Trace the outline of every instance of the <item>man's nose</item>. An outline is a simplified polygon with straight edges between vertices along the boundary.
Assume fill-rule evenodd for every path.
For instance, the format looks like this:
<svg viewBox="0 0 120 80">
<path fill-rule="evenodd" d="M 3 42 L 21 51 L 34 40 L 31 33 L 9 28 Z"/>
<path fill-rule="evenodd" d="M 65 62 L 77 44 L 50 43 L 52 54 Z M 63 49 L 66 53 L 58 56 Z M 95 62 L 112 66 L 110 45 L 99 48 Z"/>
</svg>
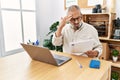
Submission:
<svg viewBox="0 0 120 80">
<path fill-rule="evenodd" d="M 75 19 L 75 23 L 78 23 L 78 21 L 79 20 Z"/>
</svg>

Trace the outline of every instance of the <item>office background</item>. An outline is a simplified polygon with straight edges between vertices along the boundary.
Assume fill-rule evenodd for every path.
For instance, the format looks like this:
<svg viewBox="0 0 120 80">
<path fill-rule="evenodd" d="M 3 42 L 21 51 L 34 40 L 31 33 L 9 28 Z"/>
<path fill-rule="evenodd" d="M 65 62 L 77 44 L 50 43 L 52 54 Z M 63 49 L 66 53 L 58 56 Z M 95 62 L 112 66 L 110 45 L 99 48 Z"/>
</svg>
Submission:
<svg viewBox="0 0 120 80">
<path fill-rule="evenodd" d="M 25 11 L 30 11 L 35 12 L 33 18 L 29 18 L 32 19 L 36 18 L 35 19 L 33 24 L 35 25 L 31 26 L 35 29 L 36 29 L 36 34 L 35 32 L 33 33 L 29 28 L 26 32 L 32 32 L 28 35 L 32 35 L 34 34 L 34 38 L 36 35 L 36 38 L 40 41 L 40 45 L 44 44 L 43 43 L 43 41 L 46 37 L 47 39 L 46 35 L 49 31 L 49 28 L 52 23 L 56 21 L 60 20 L 60 18 L 65 16 L 64 4 L 64 0 L 51 0 L 53 1 L 49 0 L 23 0 L 24 1 L 30 1 L 34 2 L 32 1 L 36 2 L 32 4 L 36 4 L 33 6 L 35 6 L 35 10 L 32 9 L 32 8 L 29 10 L 22 10 Z M 5 53 L 5 55 L 9 54 L 12 54 L 20 51 L 22 50 L 16 49 L 16 51 L 11 51 L 5 52 L 5 44 L 4 46 L 5 42 L 4 44 L 3 27 L 2 27 L 3 25 L 1 17 L 0 20 L 0 56 L 4 56 Z M 116 17 L 120 17 L 120 5 L 119 7 L 120 3 L 120 0 L 116 0 Z M 33 22 L 33 20 L 29 22 L 30 21 L 26 21 L 29 23 L 26 24 Z M 106 0 L 108 1 L 108 5 L 110 0 Z M 26 41 L 27 40 L 29 39 L 25 39 L 25 43 Z M 16 0 L 12 0 L 10 1 L 14 1 Z M 29 24 L 28 29 L 30 26 Z M 1 11 L 0 14 L 1 16 Z M 19 0 L 21 1 L 23 1 L 21 0 Z M 26 18 L 28 18 L 27 16 Z M 22 23 L 21 25 L 23 25 Z M 12 31 L 11 29 L 10 31 Z M 14 44 L 13 42 L 12 44 Z M 0 0 L 1 1 L 3 0 Z"/>
<path fill-rule="evenodd" d="M 45 34 L 47 34 L 49 30 L 50 25 L 54 22 L 58 20 L 61 20 L 59 19 L 65 15 L 64 6 L 64 0 L 53 0 L 52 2 L 49 0 L 42 1 L 38 0 L 37 1 L 37 8 L 36 6 L 37 10 L 37 27 L 39 27 L 38 32 L 38 37 L 40 37 L 40 40 L 43 41 L 45 37 Z M 120 17 L 120 12 L 119 14 L 120 10 L 120 5 L 119 7 L 120 3 L 120 0 L 116 0 L 116 17 Z M 109 0 L 108 1 L 108 3 L 110 6 L 109 1 Z"/>
</svg>

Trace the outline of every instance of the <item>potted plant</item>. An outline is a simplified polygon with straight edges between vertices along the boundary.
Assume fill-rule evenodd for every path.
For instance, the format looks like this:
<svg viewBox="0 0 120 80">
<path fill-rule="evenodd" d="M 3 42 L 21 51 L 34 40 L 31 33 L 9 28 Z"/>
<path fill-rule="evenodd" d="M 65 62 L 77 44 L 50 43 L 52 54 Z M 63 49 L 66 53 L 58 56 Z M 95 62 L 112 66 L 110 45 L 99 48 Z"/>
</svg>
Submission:
<svg viewBox="0 0 120 80">
<path fill-rule="evenodd" d="M 119 73 L 114 71 L 112 71 L 111 74 L 111 80 L 119 80 Z"/>
<path fill-rule="evenodd" d="M 50 33 L 49 31 L 48 34 L 45 36 L 50 36 L 50 38 L 48 39 L 44 39 L 43 44 L 44 47 L 46 47 L 51 50 L 54 50 L 62 52 L 62 46 L 55 46 L 52 44 L 52 40 L 53 34 L 57 29 L 58 24 L 59 26 L 59 21 L 54 22 L 52 25 L 51 25 L 49 29 L 50 29 Z"/>
<path fill-rule="evenodd" d="M 118 59 L 119 51 L 115 49 L 113 50 L 112 51 L 112 57 L 114 62 L 116 62 Z"/>
</svg>

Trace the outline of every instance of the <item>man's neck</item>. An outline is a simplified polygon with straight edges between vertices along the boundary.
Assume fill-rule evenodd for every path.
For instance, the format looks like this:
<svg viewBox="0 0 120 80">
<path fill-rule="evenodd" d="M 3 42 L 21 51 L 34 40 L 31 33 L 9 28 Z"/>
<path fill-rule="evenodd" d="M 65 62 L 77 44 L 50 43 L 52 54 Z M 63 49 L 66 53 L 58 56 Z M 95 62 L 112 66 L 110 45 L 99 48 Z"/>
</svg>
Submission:
<svg viewBox="0 0 120 80">
<path fill-rule="evenodd" d="M 75 31 L 79 30 L 82 26 L 83 23 L 81 22 L 79 26 L 75 27 L 73 26 L 74 31 Z"/>
<path fill-rule="evenodd" d="M 73 27 L 74 31 L 78 30 L 80 27 L 79 26 L 77 27 Z"/>
</svg>

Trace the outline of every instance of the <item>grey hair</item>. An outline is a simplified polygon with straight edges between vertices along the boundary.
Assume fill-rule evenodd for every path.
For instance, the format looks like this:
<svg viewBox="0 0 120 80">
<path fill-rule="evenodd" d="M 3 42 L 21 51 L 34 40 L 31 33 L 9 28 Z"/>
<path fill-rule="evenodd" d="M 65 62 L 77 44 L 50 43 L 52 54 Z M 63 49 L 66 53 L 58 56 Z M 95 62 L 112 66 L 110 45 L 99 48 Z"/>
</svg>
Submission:
<svg viewBox="0 0 120 80">
<path fill-rule="evenodd" d="M 68 8 L 67 12 L 73 11 L 75 9 L 79 10 L 81 13 L 80 8 L 78 5 L 72 5 L 69 7 Z"/>
</svg>

